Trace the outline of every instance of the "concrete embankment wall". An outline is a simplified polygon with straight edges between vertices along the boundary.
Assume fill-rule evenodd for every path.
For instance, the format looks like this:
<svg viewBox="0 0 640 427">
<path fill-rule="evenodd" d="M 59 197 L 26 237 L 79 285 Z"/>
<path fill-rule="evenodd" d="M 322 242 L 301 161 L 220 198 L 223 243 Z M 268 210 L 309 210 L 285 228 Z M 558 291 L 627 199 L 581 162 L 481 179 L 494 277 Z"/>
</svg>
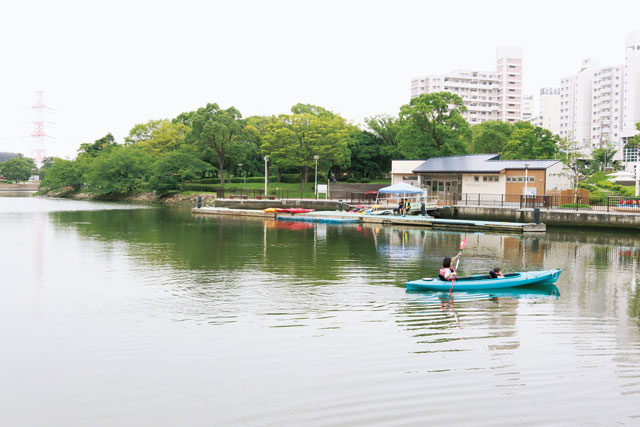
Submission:
<svg viewBox="0 0 640 427">
<path fill-rule="evenodd" d="M 540 210 L 540 221 L 548 226 L 579 227 L 587 227 L 621 229 L 631 229 L 640 230 L 640 214 L 613 212 L 599 212 L 556 210 Z M 466 219 L 485 219 L 495 221 L 499 220 L 515 222 L 533 222 L 533 209 L 522 210 L 511 208 L 462 206 L 440 209 L 438 214 L 443 218 Z"/>
</svg>

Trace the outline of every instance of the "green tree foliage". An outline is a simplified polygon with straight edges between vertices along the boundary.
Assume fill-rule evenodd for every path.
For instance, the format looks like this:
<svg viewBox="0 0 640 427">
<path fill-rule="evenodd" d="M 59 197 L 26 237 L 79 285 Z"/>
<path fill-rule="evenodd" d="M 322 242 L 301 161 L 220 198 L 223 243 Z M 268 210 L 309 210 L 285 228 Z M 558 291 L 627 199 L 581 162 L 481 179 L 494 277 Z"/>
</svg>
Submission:
<svg viewBox="0 0 640 427">
<path fill-rule="evenodd" d="M 380 177 L 391 170 L 391 161 L 393 157 L 389 155 L 390 151 L 384 148 L 388 148 L 385 142 L 375 134 L 366 131 L 359 130 L 352 132 L 349 144 L 349 149 L 351 153 L 351 163 L 349 169 L 349 173 L 358 177 L 373 178 Z"/>
<path fill-rule="evenodd" d="M 87 183 L 90 189 L 99 196 L 112 196 L 130 192 L 141 187 L 148 179 L 150 175 L 150 170 L 151 160 L 150 156 L 134 146 L 117 146 L 98 156 L 94 159 L 86 176 Z"/>
<path fill-rule="evenodd" d="M 33 159 L 20 156 L 10 159 L 0 164 L 0 174 L 4 176 L 7 180 L 14 181 L 27 181 L 32 174 L 32 172 L 36 167 Z"/>
<path fill-rule="evenodd" d="M 550 131 L 540 127 L 534 127 L 530 122 L 518 122 L 514 124 L 514 129 L 509 140 L 503 145 L 503 149 L 501 153 L 501 159 L 518 159 L 522 160 L 529 159 L 553 159 L 558 149 L 557 145 L 559 138 Z"/>
<path fill-rule="evenodd" d="M 38 169 L 37 173 L 39 177 L 40 181 L 42 181 L 47 172 L 52 166 L 54 162 L 55 158 L 56 157 L 46 157 L 43 159 L 42 166 Z"/>
<path fill-rule="evenodd" d="M 406 158 L 428 158 L 436 156 L 461 155 L 467 153 L 471 134 L 468 124 L 461 114 L 466 110 L 460 97 L 448 92 L 437 92 L 439 93 L 424 94 L 411 99 L 410 103 L 402 106 L 400 110 L 400 117 L 403 126 L 399 134 L 399 148 Z"/>
<path fill-rule="evenodd" d="M 114 137 L 110 132 L 108 134 L 92 143 L 85 143 L 81 144 L 78 150 L 78 157 L 86 157 L 95 158 L 99 154 L 112 148 L 118 146 L 117 142 L 116 142 Z"/>
<path fill-rule="evenodd" d="M 627 148 L 636 148 L 636 149 L 640 147 L 640 133 L 638 134 L 633 137 L 634 138 L 629 139 L 626 145 Z M 640 132 L 640 122 L 636 124 L 636 129 Z"/>
<path fill-rule="evenodd" d="M 350 159 L 348 147 L 349 137 L 353 129 L 343 118 L 320 107 L 302 104 L 298 104 L 291 109 L 304 113 L 298 114 L 280 115 L 266 126 L 262 152 L 269 154 L 272 164 L 278 167 L 299 169 L 301 189 L 306 181 L 309 169 L 315 166 L 314 156 L 319 155 L 319 169 L 327 170 L 334 166 L 345 166 L 349 164 Z"/>
<path fill-rule="evenodd" d="M 606 167 L 611 165 L 613 161 L 613 157 L 617 151 L 616 149 L 605 147 L 607 148 L 600 148 L 593 150 L 592 155 L 593 160 L 591 164 L 593 170 L 605 170 Z"/>
<path fill-rule="evenodd" d="M 84 171 L 81 162 L 65 160 L 59 158 L 55 158 L 52 165 L 46 172 L 44 178 L 39 187 L 47 191 L 61 190 L 67 187 L 72 187 L 77 190 L 83 186 L 85 180 L 84 177 Z"/>
<path fill-rule="evenodd" d="M 146 123 L 135 125 L 131 130 L 128 137 L 124 138 L 126 143 L 136 145 L 152 157 L 155 158 L 165 153 L 178 150 L 183 147 L 186 135 L 191 131 L 190 127 L 180 122 L 174 122 L 167 120 L 152 120 Z"/>
<path fill-rule="evenodd" d="M 210 164 L 201 160 L 191 153 L 183 151 L 174 151 L 164 155 L 154 162 L 152 166 L 152 174 L 149 183 L 149 189 L 156 192 L 159 195 L 164 195 L 170 191 L 179 189 L 182 182 L 199 177 L 205 172 L 214 169 Z"/>
<path fill-rule="evenodd" d="M 506 142 L 510 140 L 512 133 L 514 129 L 514 125 L 508 122 L 498 121 L 487 121 L 471 127 L 472 141 L 471 145 L 472 149 L 472 153 L 477 154 L 501 153 Z"/>
<path fill-rule="evenodd" d="M 230 146 L 240 140 L 243 136 L 243 131 L 245 124 L 240 112 L 233 107 L 226 109 L 221 109 L 216 103 L 210 103 L 191 114 L 185 112 L 179 116 L 178 121 L 186 125 L 191 124 L 192 129 L 187 136 L 187 143 L 193 142 L 201 147 L 201 149 L 211 149 L 215 154 L 217 158 L 220 178 L 220 183 L 223 187 L 225 182 L 224 176 L 225 164 Z"/>
<path fill-rule="evenodd" d="M 397 118 L 385 115 L 379 115 L 371 117 L 365 118 L 365 122 L 370 132 L 378 138 L 383 143 L 378 145 L 381 151 L 380 155 L 393 159 L 402 157 L 399 148 L 399 134 L 402 128 L 402 126 L 399 119 Z M 390 170 L 390 165 L 388 170 Z"/>
</svg>

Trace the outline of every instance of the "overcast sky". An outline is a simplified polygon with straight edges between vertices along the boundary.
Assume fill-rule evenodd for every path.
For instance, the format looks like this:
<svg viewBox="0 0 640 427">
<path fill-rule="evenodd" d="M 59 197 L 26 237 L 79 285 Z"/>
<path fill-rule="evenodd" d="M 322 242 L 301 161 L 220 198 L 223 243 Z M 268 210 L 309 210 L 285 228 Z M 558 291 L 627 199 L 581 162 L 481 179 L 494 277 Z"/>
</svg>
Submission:
<svg viewBox="0 0 640 427">
<path fill-rule="evenodd" d="M 624 63 L 624 34 L 640 29 L 640 0 L 595 2 L 559 1 L 316 1 L 139 1 L 78 2 L 46 1 L 1 2 L 0 12 L 0 151 L 15 151 L 31 156 L 32 109 L 36 90 L 44 90 L 44 102 L 53 109 L 45 117 L 56 124 L 47 125 L 46 154 L 73 158 L 80 143 L 94 141 L 111 131 L 120 143 L 134 124 L 177 115 L 215 101 L 222 107 L 236 106 L 244 116 L 286 113 L 297 102 L 317 104 L 339 113 L 356 124 L 372 114 L 397 114 L 400 106 L 409 101 L 411 77 L 463 68 L 494 70 L 496 47 L 504 45 L 523 46 L 525 93 L 537 94 L 541 86 L 558 86 L 561 77 L 576 73 L 582 58 L 595 57 L 602 66 Z"/>
</svg>

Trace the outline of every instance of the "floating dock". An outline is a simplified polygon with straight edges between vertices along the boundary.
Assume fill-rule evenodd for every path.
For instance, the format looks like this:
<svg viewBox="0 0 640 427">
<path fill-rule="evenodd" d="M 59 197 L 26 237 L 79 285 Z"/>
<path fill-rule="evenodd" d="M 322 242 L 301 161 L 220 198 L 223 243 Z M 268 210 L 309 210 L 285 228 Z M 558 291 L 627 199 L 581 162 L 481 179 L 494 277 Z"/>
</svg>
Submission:
<svg viewBox="0 0 640 427">
<path fill-rule="evenodd" d="M 396 225 L 422 227 L 443 230 L 464 230 L 504 232 L 546 232 L 545 224 L 474 220 L 441 219 L 428 216 L 409 215 L 411 216 L 377 215 L 344 212 L 338 211 L 316 211 L 308 213 L 295 214 L 266 212 L 259 210 L 222 208 L 216 207 L 192 208 L 194 214 L 243 216 L 258 217 L 288 221 L 320 222 L 335 223 L 364 223 Z"/>
</svg>

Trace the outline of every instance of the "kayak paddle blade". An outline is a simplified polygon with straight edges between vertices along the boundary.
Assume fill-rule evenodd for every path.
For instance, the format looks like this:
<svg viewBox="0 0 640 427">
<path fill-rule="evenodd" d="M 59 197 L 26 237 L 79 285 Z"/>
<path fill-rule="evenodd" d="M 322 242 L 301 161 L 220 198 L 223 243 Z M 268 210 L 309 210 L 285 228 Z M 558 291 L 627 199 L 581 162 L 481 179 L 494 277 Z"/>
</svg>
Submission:
<svg viewBox="0 0 640 427">
<path fill-rule="evenodd" d="M 464 238 L 461 242 L 460 246 L 460 250 L 462 250 L 466 247 L 467 239 L 468 238 Z"/>
</svg>

